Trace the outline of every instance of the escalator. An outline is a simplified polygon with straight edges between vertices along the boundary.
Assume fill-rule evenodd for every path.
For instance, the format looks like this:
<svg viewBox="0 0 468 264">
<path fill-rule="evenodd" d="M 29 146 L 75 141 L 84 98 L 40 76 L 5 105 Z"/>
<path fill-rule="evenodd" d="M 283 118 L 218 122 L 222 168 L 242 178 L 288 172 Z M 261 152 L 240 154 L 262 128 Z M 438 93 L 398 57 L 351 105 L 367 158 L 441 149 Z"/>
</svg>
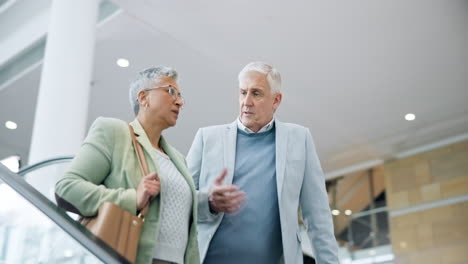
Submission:
<svg viewBox="0 0 468 264">
<path fill-rule="evenodd" d="M 103 263 L 127 263 L 129 262 L 79 224 L 76 216 L 61 209 L 55 204 L 53 192 L 56 180 L 64 172 L 72 157 L 62 157 L 48 160 L 25 168 L 14 174 L 0 163 L 0 264 L 12 264 L 23 263 L 27 264 L 46 263 L 74 264 Z"/>
</svg>

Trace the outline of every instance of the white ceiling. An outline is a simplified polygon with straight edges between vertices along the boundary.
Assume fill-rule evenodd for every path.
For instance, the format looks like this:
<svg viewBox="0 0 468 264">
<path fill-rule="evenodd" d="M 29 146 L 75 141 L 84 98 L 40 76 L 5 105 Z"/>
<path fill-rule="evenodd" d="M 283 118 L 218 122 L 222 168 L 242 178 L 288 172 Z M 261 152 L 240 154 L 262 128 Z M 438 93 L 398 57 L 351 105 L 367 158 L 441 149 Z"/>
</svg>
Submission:
<svg viewBox="0 0 468 264">
<path fill-rule="evenodd" d="M 186 154 L 198 127 L 209 125 L 232 122 L 237 116 L 237 73 L 247 63 L 253 60 L 264 60 L 276 66 L 282 72 L 284 97 L 277 116 L 282 121 L 298 123 L 311 128 L 324 169 L 331 176 L 338 170 L 372 161 L 391 158 L 398 153 L 457 136 L 463 140 L 468 132 L 468 1 L 417 0 L 340 2 L 336 1 L 220 1 L 208 0 L 186 1 L 114 0 L 124 11 L 98 28 L 88 125 L 98 116 L 111 116 L 131 121 L 132 115 L 127 98 L 128 84 L 138 70 L 153 65 L 166 65 L 175 67 L 180 73 L 182 90 L 187 103 L 176 127 L 165 132 L 171 143 Z M 12 132 L 0 126 L 0 158 L 15 153 L 27 156 L 30 140 L 37 92 L 40 76 L 40 66 L 0 91 L 0 121 L 15 120 L 20 127 Z M 130 68 L 118 68 L 114 61 L 121 56 L 130 60 Z M 414 122 L 404 121 L 404 115 L 409 112 L 417 114 Z"/>
</svg>

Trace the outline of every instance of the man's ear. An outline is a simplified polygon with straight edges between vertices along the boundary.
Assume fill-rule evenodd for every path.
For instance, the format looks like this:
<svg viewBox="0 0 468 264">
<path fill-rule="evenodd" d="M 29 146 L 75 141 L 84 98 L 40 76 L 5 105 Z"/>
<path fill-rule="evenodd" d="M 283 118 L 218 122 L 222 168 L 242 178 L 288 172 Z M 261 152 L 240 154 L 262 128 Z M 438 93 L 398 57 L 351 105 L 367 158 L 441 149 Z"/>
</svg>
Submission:
<svg viewBox="0 0 468 264">
<path fill-rule="evenodd" d="M 273 106 L 273 110 L 276 110 L 279 106 L 281 102 L 282 98 L 282 93 L 278 92 L 273 96 L 275 96 Z"/>
</svg>

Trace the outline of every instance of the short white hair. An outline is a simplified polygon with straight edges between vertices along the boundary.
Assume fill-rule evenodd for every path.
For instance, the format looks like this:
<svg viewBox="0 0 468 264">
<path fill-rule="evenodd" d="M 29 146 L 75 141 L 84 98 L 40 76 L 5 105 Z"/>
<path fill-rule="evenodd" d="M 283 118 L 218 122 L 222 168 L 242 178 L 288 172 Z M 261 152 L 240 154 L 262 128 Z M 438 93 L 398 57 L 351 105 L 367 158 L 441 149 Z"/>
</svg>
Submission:
<svg viewBox="0 0 468 264">
<path fill-rule="evenodd" d="M 138 99 L 138 93 L 143 90 L 147 88 L 155 82 L 160 80 L 163 77 L 169 77 L 176 81 L 177 81 L 178 75 L 177 71 L 172 68 L 164 66 L 157 67 L 153 67 L 145 69 L 138 73 L 138 77 L 130 84 L 129 97 L 130 103 L 136 117 L 140 109 Z"/>
<path fill-rule="evenodd" d="M 260 62 L 259 61 L 255 62 L 252 62 L 246 65 L 240 72 L 238 76 L 238 80 L 240 85 L 249 71 L 250 72 L 255 71 L 266 75 L 267 80 L 270 87 L 271 92 L 274 94 L 281 92 L 281 77 L 279 71 L 278 71 L 272 66 L 264 62 Z"/>
</svg>

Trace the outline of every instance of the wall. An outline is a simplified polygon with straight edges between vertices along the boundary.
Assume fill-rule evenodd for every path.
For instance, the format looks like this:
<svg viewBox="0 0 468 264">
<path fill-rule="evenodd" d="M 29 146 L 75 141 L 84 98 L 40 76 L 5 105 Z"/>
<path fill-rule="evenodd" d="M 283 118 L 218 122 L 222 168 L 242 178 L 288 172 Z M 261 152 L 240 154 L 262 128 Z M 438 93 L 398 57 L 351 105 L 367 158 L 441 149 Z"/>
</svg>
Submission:
<svg viewBox="0 0 468 264">
<path fill-rule="evenodd" d="M 439 149 L 409 157 L 385 163 L 384 168 L 387 202 L 390 214 L 391 239 L 396 263 L 468 263 L 468 140 Z"/>
</svg>

